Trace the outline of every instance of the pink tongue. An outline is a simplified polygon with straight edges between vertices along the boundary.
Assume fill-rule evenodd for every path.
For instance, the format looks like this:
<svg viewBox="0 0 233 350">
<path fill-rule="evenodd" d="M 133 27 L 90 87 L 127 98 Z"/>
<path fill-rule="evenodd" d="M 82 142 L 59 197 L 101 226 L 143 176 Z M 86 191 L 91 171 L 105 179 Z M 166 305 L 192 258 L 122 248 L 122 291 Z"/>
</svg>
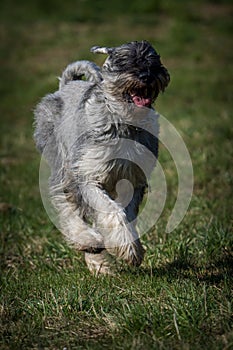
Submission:
<svg viewBox="0 0 233 350">
<path fill-rule="evenodd" d="M 132 97 L 132 99 L 135 105 L 139 107 L 146 106 L 150 106 L 151 104 L 151 99 L 149 98 L 143 98 L 139 96 L 136 96 L 136 95 Z"/>
</svg>

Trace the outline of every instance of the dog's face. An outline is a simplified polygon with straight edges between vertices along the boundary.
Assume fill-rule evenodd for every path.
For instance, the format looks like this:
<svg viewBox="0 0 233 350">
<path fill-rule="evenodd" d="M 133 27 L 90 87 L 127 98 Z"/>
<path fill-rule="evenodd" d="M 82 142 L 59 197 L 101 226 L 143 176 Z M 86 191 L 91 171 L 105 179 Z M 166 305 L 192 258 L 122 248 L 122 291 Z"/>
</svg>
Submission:
<svg viewBox="0 0 233 350">
<path fill-rule="evenodd" d="M 139 107 L 150 107 L 157 97 L 159 93 L 165 89 L 169 82 L 170 78 L 168 71 L 162 64 L 160 60 L 160 57 L 151 45 L 146 41 L 139 42 L 135 41 L 115 48 L 102 48 L 96 47 L 92 48 L 92 52 L 102 53 L 106 53 L 109 55 L 103 65 L 102 72 L 105 86 L 108 92 L 118 100 L 123 100 L 134 104 Z"/>
</svg>

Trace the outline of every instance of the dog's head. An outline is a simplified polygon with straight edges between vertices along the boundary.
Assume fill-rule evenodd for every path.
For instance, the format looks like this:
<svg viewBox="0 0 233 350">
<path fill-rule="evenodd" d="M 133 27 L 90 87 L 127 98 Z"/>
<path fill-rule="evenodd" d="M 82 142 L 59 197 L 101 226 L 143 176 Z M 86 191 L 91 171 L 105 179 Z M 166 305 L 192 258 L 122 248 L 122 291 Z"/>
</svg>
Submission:
<svg viewBox="0 0 233 350">
<path fill-rule="evenodd" d="M 108 56 L 102 67 L 103 81 L 108 92 L 118 100 L 124 100 L 133 103 L 139 107 L 150 107 L 157 97 L 160 92 L 164 91 L 170 80 L 169 71 L 161 64 L 160 57 L 153 47 L 146 41 L 134 41 L 118 47 L 109 48 L 105 47 L 94 47 L 90 50 L 95 53 L 101 53 L 108 54 Z"/>
</svg>

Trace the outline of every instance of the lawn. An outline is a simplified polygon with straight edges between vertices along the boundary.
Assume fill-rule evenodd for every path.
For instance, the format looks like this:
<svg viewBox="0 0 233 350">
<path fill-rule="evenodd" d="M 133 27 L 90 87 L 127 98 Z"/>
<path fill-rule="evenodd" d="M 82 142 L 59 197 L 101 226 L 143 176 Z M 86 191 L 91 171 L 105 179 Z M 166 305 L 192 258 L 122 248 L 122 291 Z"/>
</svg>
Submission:
<svg viewBox="0 0 233 350">
<path fill-rule="evenodd" d="M 230 1 L 171 1 L 128 1 L 114 1 L 68 0 L 26 1 L 2 0 L 0 6 L 0 118 L 1 123 L 0 154 L 0 270 L 1 285 L 0 308 L 0 349 L 191 349 L 233 349 L 233 308 L 232 303 L 233 249 L 232 215 L 233 155 L 233 130 L 231 117 L 232 97 L 232 19 L 233 7 Z M 115 276 L 92 277 L 89 273 L 81 255 L 69 247 L 49 219 L 42 205 L 38 182 L 40 158 L 33 141 L 33 108 L 45 94 L 57 90 L 58 77 L 67 64 L 77 59 L 90 59 L 102 65 L 103 55 L 94 56 L 88 50 L 95 45 L 118 45 L 125 42 L 143 39 L 150 41 L 158 51 L 171 75 L 171 82 L 165 93 L 157 100 L 156 109 L 171 122 L 183 138 L 192 159 L 194 175 L 194 188 L 191 203 L 184 219 L 173 232 L 166 232 L 166 226 L 177 196 L 177 174 L 172 157 L 162 144 L 160 148 L 159 161 L 165 174 L 168 189 L 165 207 L 159 219 L 151 230 L 141 238 L 147 252 L 141 268 L 131 269 L 123 265 Z"/>
</svg>

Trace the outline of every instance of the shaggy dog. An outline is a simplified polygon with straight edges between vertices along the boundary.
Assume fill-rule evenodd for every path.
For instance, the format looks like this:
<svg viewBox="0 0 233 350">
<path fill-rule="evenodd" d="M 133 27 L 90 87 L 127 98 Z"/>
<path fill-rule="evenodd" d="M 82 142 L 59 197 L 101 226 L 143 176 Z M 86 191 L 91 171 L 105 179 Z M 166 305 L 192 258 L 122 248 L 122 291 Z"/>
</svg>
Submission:
<svg viewBox="0 0 233 350">
<path fill-rule="evenodd" d="M 151 106 L 159 94 L 169 84 L 169 73 L 160 61 L 160 57 L 151 45 L 146 41 L 134 41 L 118 47 L 93 47 L 90 51 L 108 55 L 101 69 L 90 61 L 78 61 L 69 65 L 61 76 L 59 90 L 44 97 L 35 110 L 35 139 L 37 147 L 47 161 L 51 169 L 49 188 L 52 202 L 58 213 L 60 228 L 66 238 L 77 250 L 85 252 L 85 259 L 89 269 L 95 273 L 111 273 L 112 262 L 109 256 L 115 256 L 134 266 L 139 266 L 143 260 L 144 251 L 135 227 L 140 203 L 148 186 L 148 180 L 158 154 L 158 115 Z"/>
</svg>

